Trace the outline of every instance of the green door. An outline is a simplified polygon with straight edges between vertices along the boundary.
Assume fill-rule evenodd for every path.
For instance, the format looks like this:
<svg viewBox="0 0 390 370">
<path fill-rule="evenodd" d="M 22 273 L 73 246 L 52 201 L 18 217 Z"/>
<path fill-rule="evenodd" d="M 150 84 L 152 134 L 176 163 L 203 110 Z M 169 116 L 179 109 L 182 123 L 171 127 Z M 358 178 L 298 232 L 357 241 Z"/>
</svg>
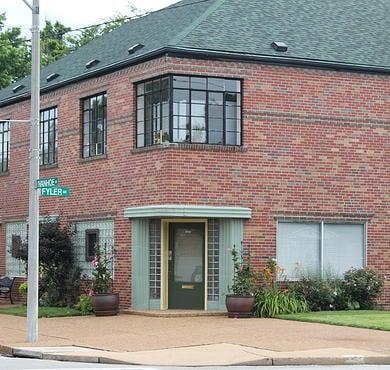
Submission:
<svg viewBox="0 0 390 370">
<path fill-rule="evenodd" d="M 203 223 L 170 223 L 169 228 L 169 253 L 168 257 L 169 261 L 168 288 L 168 309 L 204 309 L 204 250 L 205 228 Z"/>
</svg>

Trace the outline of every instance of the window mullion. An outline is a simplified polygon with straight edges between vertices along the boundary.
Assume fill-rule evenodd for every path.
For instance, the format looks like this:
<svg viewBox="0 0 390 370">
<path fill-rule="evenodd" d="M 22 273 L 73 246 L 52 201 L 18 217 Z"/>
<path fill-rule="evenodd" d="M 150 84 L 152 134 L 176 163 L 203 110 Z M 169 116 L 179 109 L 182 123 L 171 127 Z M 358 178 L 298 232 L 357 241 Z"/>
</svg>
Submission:
<svg viewBox="0 0 390 370">
<path fill-rule="evenodd" d="M 173 143 L 173 75 L 170 76 L 169 87 L 169 128 L 170 142 Z"/>
</svg>

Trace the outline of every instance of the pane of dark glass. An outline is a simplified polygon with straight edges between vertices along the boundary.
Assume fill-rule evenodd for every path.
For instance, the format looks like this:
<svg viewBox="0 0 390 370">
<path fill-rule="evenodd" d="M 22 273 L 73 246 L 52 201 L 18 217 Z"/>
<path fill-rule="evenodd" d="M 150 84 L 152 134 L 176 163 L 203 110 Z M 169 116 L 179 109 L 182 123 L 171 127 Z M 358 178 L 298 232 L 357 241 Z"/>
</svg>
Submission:
<svg viewBox="0 0 390 370">
<path fill-rule="evenodd" d="M 184 130 L 174 129 L 173 132 L 173 142 L 188 142 L 189 140 L 189 132 L 188 130 Z"/>
<path fill-rule="evenodd" d="M 206 143 L 206 131 L 204 130 L 194 130 L 191 132 L 192 136 L 191 141 L 194 143 Z"/>
<path fill-rule="evenodd" d="M 143 83 L 139 83 L 137 86 L 137 95 L 141 95 L 144 94 L 145 90 L 145 84 Z"/>
<path fill-rule="evenodd" d="M 189 88 L 189 77 L 187 76 L 174 76 L 173 79 L 173 87 L 176 88 Z"/>
<path fill-rule="evenodd" d="M 145 136 L 145 146 L 150 146 L 152 143 L 152 133 L 150 132 L 151 133 L 146 133 Z"/>
<path fill-rule="evenodd" d="M 223 132 L 221 131 L 209 131 L 208 134 L 208 142 L 211 144 L 223 144 Z"/>
<path fill-rule="evenodd" d="M 146 120 L 145 123 L 145 131 L 146 133 L 150 133 L 152 130 L 152 120 Z"/>
<path fill-rule="evenodd" d="M 160 79 L 156 79 L 158 80 L 154 80 L 153 83 L 153 90 L 154 92 L 162 90 L 161 89 L 161 83 Z"/>
<path fill-rule="evenodd" d="M 189 103 L 189 91 L 187 90 L 180 90 L 174 89 L 173 92 L 173 101 L 176 102 Z"/>
<path fill-rule="evenodd" d="M 212 105 L 223 105 L 223 93 L 209 93 L 209 104 Z"/>
<path fill-rule="evenodd" d="M 147 107 L 145 111 L 145 115 L 144 119 L 147 120 L 151 120 L 153 117 L 153 109 L 151 105 L 147 106 Z"/>
<path fill-rule="evenodd" d="M 168 131 L 169 133 L 169 117 L 163 117 L 162 120 L 162 128 L 164 131 Z"/>
<path fill-rule="evenodd" d="M 223 131 L 223 119 L 217 118 L 210 118 L 209 121 L 209 130 L 216 131 Z"/>
<path fill-rule="evenodd" d="M 226 105 L 228 105 L 233 106 L 231 105 L 237 106 L 241 105 L 240 98 L 240 94 L 232 93 L 225 93 L 225 97 Z"/>
<path fill-rule="evenodd" d="M 225 91 L 225 81 L 224 79 L 212 78 L 208 78 L 208 90 L 219 91 Z"/>
<path fill-rule="evenodd" d="M 191 77 L 191 89 L 207 90 L 207 79 L 202 77 Z"/>
<path fill-rule="evenodd" d="M 154 91 L 153 93 L 152 102 L 155 104 L 160 103 L 161 99 L 161 92 L 159 91 Z"/>
<path fill-rule="evenodd" d="M 164 117 L 169 116 L 169 103 L 163 103 L 162 106 L 162 116 Z"/>
<path fill-rule="evenodd" d="M 206 113 L 206 105 L 202 104 L 192 104 L 191 107 L 191 116 L 199 116 L 204 117 Z"/>
<path fill-rule="evenodd" d="M 170 138 L 169 129 L 163 129 L 162 134 L 162 142 L 169 142 L 170 140 Z"/>
<path fill-rule="evenodd" d="M 206 127 L 205 118 L 197 117 L 192 117 L 191 120 L 191 128 L 194 130 L 204 130 Z"/>
<path fill-rule="evenodd" d="M 225 90 L 227 91 L 236 92 L 240 92 L 241 90 L 241 82 L 238 80 L 232 80 L 226 79 L 225 82 Z"/>
<path fill-rule="evenodd" d="M 152 104 L 153 99 L 153 95 L 151 94 L 147 94 L 144 96 L 145 100 L 145 106 L 146 108 L 151 106 Z M 138 107 L 141 108 L 141 107 L 142 106 Z"/>
<path fill-rule="evenodd" d="M 173 128 L 178 129 L 176 128 L 185 129 L 189 129 L 190 122 L 190 118 L 185 116 L 174 116 L 173 119 Z"/>
<path fill-rule="evenodd" d="M 210 118 L 218 118 L 223 119 L 223 106 L 215 106 L 209 105 L 209 108 L 208 113 Z"/>
<path fill-rule="evenodd" d="M 206 104 L 206 92 L 200 91 L 192 91 L 191 94 L 191 101 L 192 103 L 201 104 Z"/>
<path fill-rule="evenodd" d="M 169 89 L 170 79 L 169 77 L 166 77 L 162 79 L 161 82 L 161 89 Z"/>
<path fill-rule="evenodd" d="M 161 95 L 161 101 L 164 102 L 169 102 L 169 90 L 162 90 Z"/>
<path fill-rule="evenodd" d="M 153 88 L 153 81 L 148 81 L 150 82 L 146 82 L 145 85 L 145 93 L 151 93 Z"/>
</svg>

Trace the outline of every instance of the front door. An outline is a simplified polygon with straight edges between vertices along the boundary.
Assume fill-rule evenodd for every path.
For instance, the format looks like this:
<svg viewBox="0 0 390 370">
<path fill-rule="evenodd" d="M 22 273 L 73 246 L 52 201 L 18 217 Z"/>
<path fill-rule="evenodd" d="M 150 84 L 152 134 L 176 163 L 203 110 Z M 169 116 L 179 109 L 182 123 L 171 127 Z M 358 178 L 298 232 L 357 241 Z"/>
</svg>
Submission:
<svg viewBox="0 0 390 370">
<path fill-rule="evenodd" d="M 205 225 L 202 223 L 169 223 L 169 253 L 168 257 L 169 261 L 168 278 L 168 309 L 204 309 L 204 255 Z"/>
</svg>

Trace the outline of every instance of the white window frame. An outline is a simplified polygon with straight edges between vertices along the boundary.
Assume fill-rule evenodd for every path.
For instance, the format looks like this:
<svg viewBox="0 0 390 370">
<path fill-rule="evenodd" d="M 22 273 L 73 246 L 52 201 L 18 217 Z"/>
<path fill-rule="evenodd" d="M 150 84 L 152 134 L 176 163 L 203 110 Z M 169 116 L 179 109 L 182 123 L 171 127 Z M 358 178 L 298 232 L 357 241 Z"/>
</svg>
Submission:
<svg viewBox="0 0 390 370">
<path fill-rule="evenodd" d="M 279 223 L 295 223 L 316 224 L 320 225 L 320 276 L 323 277 L 324 271 L 323 260 L 324 262 L 324 224 L 344 224 L 363 225 L 363 268 L 367 267 L 367 261 L 368 221 L 360 221 L 333 219 L 319 219 L 308 219 L 296 218 L 298 219 L 290 218 L 278 218 L 276 221 L 276 260 L 278 263 L 279 237 Z M 297 281 L 300 279 L 298 278 L 285 277 L 287 281 Z M 283 280 L 280 276 L 277 277 L 278 281 Z"/>
</svg>

